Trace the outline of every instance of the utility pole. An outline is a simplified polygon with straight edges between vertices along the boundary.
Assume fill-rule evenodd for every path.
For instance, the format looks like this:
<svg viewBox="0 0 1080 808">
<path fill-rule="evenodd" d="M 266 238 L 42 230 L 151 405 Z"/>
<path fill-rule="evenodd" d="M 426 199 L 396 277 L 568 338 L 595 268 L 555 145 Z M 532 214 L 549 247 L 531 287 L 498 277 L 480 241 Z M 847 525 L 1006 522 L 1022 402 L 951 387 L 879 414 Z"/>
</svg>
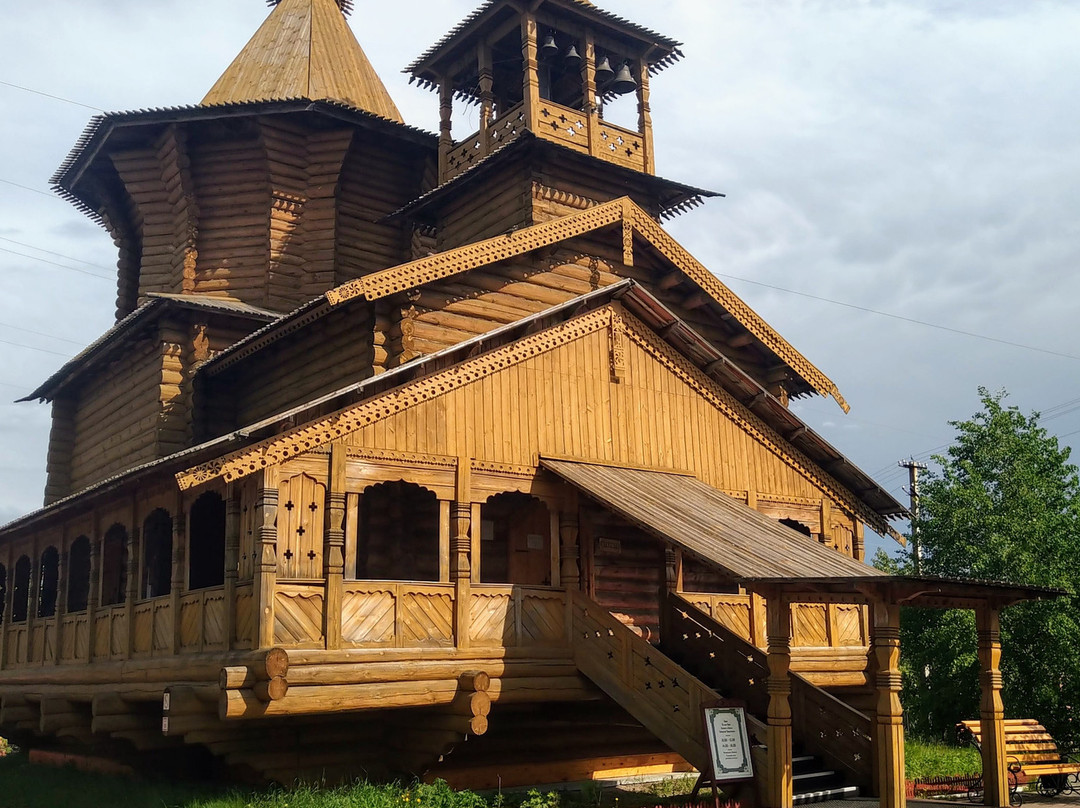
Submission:
<svg viewBox="0 0 1080 808">
<path fill-rule="evenodd" d="M 912 556 L 915 575 L 921 575 L 921 547 L 918 534 L 919 504 L 918 472 L 927 470 L 927 465 L 916 462 L 912 457 L 907 460 L 898 462 L 898 467 L 907 468 L 909 472 L 909 493 L 910 499 Z"/>
</svg>

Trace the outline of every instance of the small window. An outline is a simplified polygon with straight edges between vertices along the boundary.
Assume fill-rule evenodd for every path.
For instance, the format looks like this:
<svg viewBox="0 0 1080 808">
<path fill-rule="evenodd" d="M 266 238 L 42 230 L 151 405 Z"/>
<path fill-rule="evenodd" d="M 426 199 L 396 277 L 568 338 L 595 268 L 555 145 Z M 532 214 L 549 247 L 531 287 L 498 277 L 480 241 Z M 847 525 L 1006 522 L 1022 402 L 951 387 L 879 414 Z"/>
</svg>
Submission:
<svg viewBox="0 0 1080 808">
<path fill-rule="evenodd" d="M 43 551 L 40 562 L 39 571 L 39 585 L 37 611 L 37 616 L 41 618 L 53 617 L 56 612 L 56 606 L 59 578 L 59 553 L 55 546 L 50 546 Z"/>
<path fill-rule="evenodd" d="M 799 532 L 808 537 L 812 536 L 811 529 L 804 524 L 796 520 L 789 518 L 784 518 L 779 520 L 780 524 Z"/>
<path fill-rule="evenodd" d="M 143 558 L 142 577 L 140 589 L 142 598 L 152 598 L 167 595 L 171 592 L 172 547 L 173 519 L 165 509 L 157 509 L 150 514 L 143 523 Z"/>
<path fill-rule="evenodd" d="M 123 603 L 126 598 L 128 551 L 127 545 L 128 539 L 127 531 L 122 525 L 114 524 L 106 533 L 102 541 L 101 576 L 101 604 L 105 606 Z"/>
<path fill-rule="evenodd" d="M 215 492 L 207 492 L 198 498 L 191 506 L 189 527 L 188 578 L 188 589 L 193 590 L 224 585 L 225 526 L 226 516 L 224 499 Z"/>
<path fill-rule="evenodd" d="M 26 621 L 29 609 L 29 596 L 31 572 L 31 562 L 29 556 L 23 555 L 17 560 L 14 571 L 13 592 L 12 622 L 17 623 Z"/>
<path fill-rule="evenodd" d="M 85 611 L 88 606 L 90 579 L 91 555 L 91 546 L 89 538 L 84 535 L 75 539 L 70 548 L 69 555 L 67 590 L 67 613 L 73 613 Z"/>
</svg>

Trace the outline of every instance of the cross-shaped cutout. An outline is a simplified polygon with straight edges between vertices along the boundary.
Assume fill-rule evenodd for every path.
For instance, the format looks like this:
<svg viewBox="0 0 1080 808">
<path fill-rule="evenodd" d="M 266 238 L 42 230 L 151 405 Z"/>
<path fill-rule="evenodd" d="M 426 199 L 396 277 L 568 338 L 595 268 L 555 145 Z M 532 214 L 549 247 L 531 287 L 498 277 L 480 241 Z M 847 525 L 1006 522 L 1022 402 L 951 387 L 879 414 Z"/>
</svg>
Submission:
<svg viewBox="0 0 1080 808">
<path fill-rule="evenodd" d="M 614 659 L 614 652 L 612 651 L 608 651 L 607 653 L 607 657 L 610 661 Z"/>
<path fill-rule="evenodd" d="M 286 510 L 291 512 L 294 508 L 294 504 L 290 499 L 284 506 Z"/>
<path fill-rule="evenodd" d="M 658 685 L 659 688 L 661 689 L 665 688 L 665 684 L 664 680 L 659 680 Z"/>
<path fill-rule="evenodd" d="M 676 713 L 680 712 L 680 707 L 677 705 L 673 705 L 673 712 Z"/>
<path fill-rule="evenodd" d="M 680 688 L 679 687 L 679 684 L 677 678 L 673 678 L 672 681 L 672 687 L 676 689 Z"/>
<path fill-rule="evenodd" d="M 651 682 L 646 682 L 645 685 L 645 690 L 651 690 L 652 688 Z"/>
<path fill-rule="evenodd" d="M 307 554 L 309 559 L 312 560 L 317 559 L 317 555 L 314 550 L 309 550 L 308 554 Z"/>
<path fill-rule="evenodd" d="M 297 534 L 298 536 L 302 536 L 306 533 L 305 527 L 301 526 L 297 528 Z"/>
<path fill-rule="evenodd" d="M 318 506 L 315 502 L 311 502 L 308 507 L 311 512 L 313 513 L 317 510 Z"/>
<path fill-rule="evenodd" d="M 291 560 L 294 556 L 294 555 L 291 550 L 292 549 L 288 549 L 284 552 L 283 556 L 288 560 Z"/>
<path fill-rule="evenodd" d="M 650 657 L 646 656 L 645 659 L 645 665 L 646 667 L 650 667 L 652 665 Z"/>
</svg>

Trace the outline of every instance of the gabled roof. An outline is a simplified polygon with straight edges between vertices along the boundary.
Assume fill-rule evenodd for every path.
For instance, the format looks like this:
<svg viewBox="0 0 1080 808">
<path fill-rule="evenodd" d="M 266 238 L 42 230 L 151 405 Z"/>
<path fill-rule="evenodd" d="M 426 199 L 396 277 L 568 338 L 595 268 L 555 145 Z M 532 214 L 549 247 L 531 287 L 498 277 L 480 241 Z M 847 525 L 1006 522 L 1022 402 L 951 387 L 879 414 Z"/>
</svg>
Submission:
<svg viewBox="0 0 1080 808">
<path fill-rule="evenodd" d="M 835 384 L 764 321 L 761 317 L 669 235 L 655 220 L 628 198 L 623 197 L 583 211 L 506 234 L 429 256 L 352 280 L 326 293 L 327 302 L 336 306 L 358 296 L 372 301 L 526 253 L 603 228 L 621 224 L 624 229 L 624 245 L 628 234 L 646 242 L 688 277 L 779 359 L 819 394 L 833 397 L 846 412 L 849 407 Z"/>
<path fill-rule="evenodd" d="M 268 322 L 278 317 L 276 313 L 233 300 L 205 296 L 170 294 L 151 294 L 148 301 L 119 321 L 100 337 L 67 362 L 36 389 L 20 401 L 51 400 L 65 387 L 93 367 L 99 361 L 110 356 L 113 350 L 127 339 L 141 332 L 142 328 L 152 322 L 171 309 L 181 309 L 213 312 L 240 317 L 258 322 Z"/>
<path fill-rule="evenodd" d="M 335 0 L 282 0 L 203 99 L 202 105 L 234 104 L 255 101 L 297 99 L 338 101 L 393 121 L 402 122 L 400 113 L 345 20 L 343 11 Z"/>
</svg>

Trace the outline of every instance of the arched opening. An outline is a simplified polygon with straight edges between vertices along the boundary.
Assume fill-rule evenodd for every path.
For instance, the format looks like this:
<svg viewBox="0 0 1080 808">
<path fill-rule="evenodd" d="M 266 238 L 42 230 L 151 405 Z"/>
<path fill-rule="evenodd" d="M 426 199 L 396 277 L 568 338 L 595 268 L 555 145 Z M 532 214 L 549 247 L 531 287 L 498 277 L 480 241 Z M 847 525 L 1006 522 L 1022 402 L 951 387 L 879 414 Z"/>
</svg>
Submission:
<svg viewBox="0 0 1080 808">
<path fill-rule="evenodd" d="M 29 596 L 31 572 L 31 560 L 27 555 L 23 555 L 17 560 L 14 570 L 12 616 L 12 622 L 17 623 L 27 621 L 29 606 Z"/>
<path fill-rule="evenodd" d="M 144 520 L 142 533 L 143 539 L 143 555 L 142 578 L 140 584 L 140 590 L 142 598 L 152 598 L 167 595 L 171 592 L 171 566 L 173 521 L 169 512 L 159 508 L 154 511 Z"/>
<path fill-rule="evenodd" d="M 7 571 L 5 566 L 0 562 L 0 621 L 2 621 L 6 605 L 7 587 L 8 583 L 7 578 Z"/>
<path fill-rule="evenodd" d="M 41 618 L 53 617 L 55 615 L 59 580 L 59 553 L 56 547 L 50 546 L 44 550 L 41 556 L 39 570 L 39 588 L 38 593 L 37 616 Z"/>
<path fill-rule="evenodd" d="M 360 497 L 360 511 L 357 541 L 357 579 L 439 581 L 439 502 L 434 493 L 417 485 L 400 481 L 379 484 L 367 489 Z"/>
<path fill-rule="evenodd" d="M 189 516 L 188 571 L 188 589 L 193 590 L 224 585 L 225 528 L 226 514 L 225 502 L 219 494 L 211 491 L 203 494 L 192 505 Z"/>
<path fill-rule="evenodd" d="M 119 524 L 114 524 L 105 534 L 102 541 L 101 576 L 101 605 L 106 606 L 123 603 L 126 597 L 128 553 L 128 534 L 126 528 Z"/>
<path fill-rule="evenodd" d="M 780 524 L 797 531 L 808 537 L 812 537 L 812 533 L 810 528 L 801 522 L 790 518 L 783 518 L 779 520 Z"/>
<path fill-rule="evenodd" d="M 480 580 L 485 583 L 508 583 L 528 585 L 550 585 L 552 564 L 550 513 L 543 503 L 526 494 L 515 492 L 494 495 L 481 507 Z"/>
<path fill-rule="evenodd" d="M 91 546 L 89 538 L 84 535 L 75 539 L 69 551 L 69 556 L 67 586 L 67 613 L 75 613 L 85 611 L 88 606 L 90 582 L 91 552 Z"/>
</svg>

